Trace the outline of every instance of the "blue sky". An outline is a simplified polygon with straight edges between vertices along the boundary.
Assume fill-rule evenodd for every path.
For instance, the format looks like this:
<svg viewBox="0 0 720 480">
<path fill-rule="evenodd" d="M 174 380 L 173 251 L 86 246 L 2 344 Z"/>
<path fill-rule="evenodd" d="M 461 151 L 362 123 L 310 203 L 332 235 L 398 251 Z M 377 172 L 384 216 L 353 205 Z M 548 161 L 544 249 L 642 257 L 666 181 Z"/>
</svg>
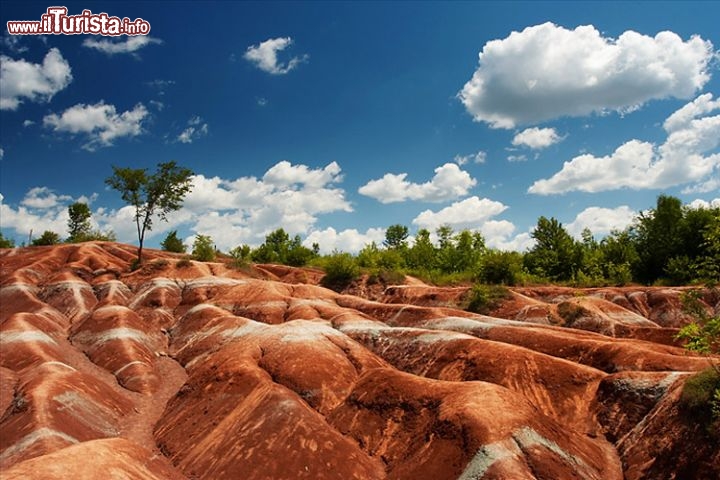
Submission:
<svg viewBox="0 0 720 480">
<path fill-rule="evenodd" d="M 176 228 L 188 241 L 196 233 L 211 235 L 220 249 L 259 244 L 268 232 L 281 227 L 323 248 L 355 251 L 370 240 L 382 240 L 384 227 L 397 223 L 433 230 L 441 224 L 481 230 L 492 247 L 522 250 L 530 245 L 529 233 L 540 215 L 557 217 L 575 235 L 587 226 L 599 237 L 613 228 L 624 228 L 638 211 L 651 207 L 660 193 L 672 194 L 696 206 L 720 201 L 720 66 L 719 2 L 471 2 L 325 3 L 173 2 L 65 2 L 69 15 L 84 10 L 150 22 L 148 37 L 104 37 L 97 35 L 9 36 L 6 29 L 0 47 L 2 64 L 0 118 L 0 224 L 3 234 L 20 242 L 47 229 L 66 234 L 67 205 L 77 200 L 90 202 L 98 229 L 113 228 L 121 241 L 136 242 L 131 210 L 103 184 L 113 165 L 152 169 L 159 162 L 174 160 L 198 174 L 185 208 L 154 228 L 147 245 L 156 247 L 168 231 Z M 4 1 L 0 15 L 4 27 L 9 20 L 40 20 L 50 3 Z"/>
</svg>

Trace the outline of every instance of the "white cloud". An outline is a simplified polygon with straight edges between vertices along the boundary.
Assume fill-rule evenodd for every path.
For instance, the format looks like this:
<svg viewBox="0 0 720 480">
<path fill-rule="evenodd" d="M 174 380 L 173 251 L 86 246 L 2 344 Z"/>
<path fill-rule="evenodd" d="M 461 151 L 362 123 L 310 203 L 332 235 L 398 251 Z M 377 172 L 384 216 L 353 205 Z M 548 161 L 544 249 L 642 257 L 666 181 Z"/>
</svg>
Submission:
<svg viewBox="0 0 720 480">
<path fill-rule="evenodd" d="M 652 37 L 627 30 L 616 39 L 605 37 L 591 24 L 571 30 L 549 23 L 526 28 L 503 39 L 487 42 L 479 56 L 479 67 L 457 95 L 475 120 L 488 123 L 492 128 L 512 128 L 521 124 L 530 124 L 564 116 L 581 116 L 609 111 L 628 112 L 650 100 L 670 97 L 689 98 L 709 80 L 708 66 L 715 54 L 711 43 L 695 35 L 685 42 L 674 32 L 664 31 Z"/>
<path fill-rule="evenodd" d="M 21 44 L 21 40 L 22 36 L 18 35 L 10 35 L 7 31 L 0 39 L 0 45 L 4 46 L 9 50 L 15 53 L 23 53 L 29 49 L 26 45 Z"/>
<path fill-rule="evenodd" d="M 130 36 L 124 41 L 112 41 L 108 39 L 104 39 L 86 38 L 82 44 L 85 47 L 97 50 L 109 55 L 135 53 L 139 50 L 151 44 L 162 44 L 162 40 L 144 35 L 138 35 L 136 36 Z"/>
<path fill-rule="evenodd" d="M 460 169 L 456 163 L 447 163 L 434 170 L 435 174 L 430 181 L 420 184 L 410 182 L 406 180 L 407 173 L 395 174 L 387 173 L 382 178 L 370 181 L 358 190 L 361 194 L 375 199 L 384 204 L 412 200 L 431 202 L 439 202 L 454 199 L 466 195 L 471 187 L 475 186 L 477 182 L 465 171 Z"/>
<path fill-rule="evenodd" d="M 429 209 L 422 212 L 412 221 L 413 225 L 433 231 L 442 225 L 448 225 L 457 230 L 462 229 L 479 229 L 488 219 L 505 211 L 508 207 L 500 202 L 494 201 L 486 198 L 480 199 L 476 195 L 455 203 L 436 212 Z"/>
<path fill-rule="evenodd" d="M 165 95 L 167 88 L 175 84 L 176 82 L 172 80 L 158 79 L 153 80 L 145 83 L 157 92 L 161 96 Z"/>
<path fill-rule="evenodd" d="M 300 64 L 308 60 L 309 56 L 307 54 L 293 57 L 286 63 L 278 61 L 278 53 L 282 51 L 291 45 L 294 41 L 289 37 L 280 37 L 273 39 L 269 39 L 259 44 L 248 47 L 244 55 L 244 58 L 254 64 L 260 69 L 271 74 L 286 74 L 297 67 Z"/>
<path fill-rule="evenodd" d="M 342 181 L 341 167 L 334 161 L 322 168 L 313 169 L 305 165 L 294 165 L 286 161 L 281 161 L 266 171 L 262 178 L 242 177 L 232 180 L 226 180 L 218 177 L 208 178 L 198 174 L 193 179 L 193 189 L 184 202 L 185 207 L 192 213 L 192 229 L 199 233 L 211 235 L 218 246 L 223 249 L 229 249 L 243 243 L 259 245 L 268 233 L 282 227 L 291 235 L 308 233 L 316 223 L 319 215 L 340 211 L 351 212 L 352 208 L 346 199 L 344 190 L 335 186 Z"/>
<path fill-rule="evenodd" d="M 0 216 L 3 228 L 13 229 L 18 235 L 24 238 L 32 231 L 35 238 L 47 230 L 53 231 L 63 236 L 67 233 L 68 214 L 67 209 L 69 205 L 75 201 L 82 201 L 89 204 L 95 197 L 95 194 L 91 198 L 81 197 L 74 199 L 68 195 L 59 195 L 47 187 L 34 187 L 28 191 L 16 209 L 4 203 L 4 197 L 0 193 Z M 90 219 L 94 229 L 100 227 L 94 217 Z"/>
<path fill-rule="evenodd" d="M 720 208 L 720 198 L 715 198 L 709 201 L 701 199 L 696 199 L 689 203 L 687 207 L 694 209 L 701 209 Z"/>
<path fill-rule="evenodd" d="M 478 151 L 477 153 L 466 155 L 455 155 L 454 160 L 460 167 L 470 162 L 477 164 L 485 163 L 487 156 L 486 152 L 482 151 Z"/>
<path fill-rule="evenodd" d="M 566 225 L 567 231 L 576 238 L 580 238 L 582 232 L 585 228 L 589 228 L 594 235 L 605 235 L 609 233 L 613 230 L 623 230 L 633 222 L 638 213 L 627 206 L 624 205 L 616 208 L 589 207 L 580 212 L 572 222 Z"/>
<path fill-rule="evenodd" d="M 701 192 L 717 184 L 717 179 L 720 174 L 720 152 L 703 156 L 720 146 L 720 115 L 699 117 L 720 108 L 720 102 L 712 102 L 712 94 L 705 94 L 678 110 L 666 120 L 664 127 L 668 135 L 664 143 L 658 147 L 651 143 L 633 139 L 618 147 L 612 154 L 602 157 L 586 154 L 580 155 L 565 163 L 562 169 L 550 178 L 538 180 L 528 189 L 529 193 L 545 195 L 573 191 L 596 192 L 623 188 L 640 189 L 664 188 L 691 183 L 698 184 L 685 190 Z"/>
<path fill-rule="evenodd" d="M 57 132 L 65 132 L 73 134 L 85 134 L 90 140 L 82 147 L 91 151 L 99 147 L 110 146 L 115 139 L 123 137 L 134 137 L 142 133 L 142 123 L 149 113 L 143 104 L 138 104 L 131 110 L 118 114 L 114 105 L 108 105 L 102 101 L 94 105 L 78 104 L 65 110 L 61 115 L 51 114 L 44 117 L 43 122 L 46 127 L 50 127 Z"/>
<path fill-rule="evenodd" d="M 182 143 L 192 143 L 193 141 L 208 135 L 208 123 L 203 123 L 201 117 L 197 116 L 193 116 L 188 122 L 188 126 L 178 135 L 177 140 Z"/>
<path fill-rule="evenodd" d="M 23 126 L 26 127 L 30 126 L 35 124 L 35 122 L 31 120 L 28 119 L 23 122 Z"/>
<path fill-rule="evenodd" d="M 46 187 L 34 187 L 29 190 L 22 201 L 21 204 L 27 207 L 39 209 L 46 209 L 55 207 L 62 203 L 67 203 L 73 198 L 67 195 L 56 195 L 53 191 Z"/>
<path fill-rule="evenodd" d="M 174 229 L 185 228 L 197 233 L 209 235 L 220 249 L 227 250 L 244 243 L 256 246 L 262 243 L 268 233 L 282 227 L 291 235 L 299 234 L 303 236 L 312 231 L 320 215 L 335 212 L 352 212 L 351 204 L 345 199 L 344 191 L 334 185 L 342 179 L 340 167 L 334 161 L 323 168 L 313 169 L 304 165 L 293 165 L 288 162 L 280 162 L 267 171 L 263 178 L 243 177 L 232 180 L 197 175 L 192 178 L 193 189 L 186 197 L 181 210 L 169 213 L 167 222 L 156 219 L 152 229 L 146 236 L 147 241 L 159 237 Z M 75 199 L 70 196 L 59 194 L 46 187 L 35 187 L 28 192 L 16 208 L 4 204 L 0 205 L 0 216 L 4 228 L 14 229 L 18 235 L 25 236 L 31 229 L 35 232 L 50 230 L 63 234 L 67 229 L 67 206 L 74 201 L 82 201 L 91 204 L 97 200 L 97 195 Z M 94 208 L 92 214 L 93 228 L 112 229 L 121 242 L 137 242 L 134 220 L 134 207 L 124 206 L 118 209 Z M 352 232 L 336 232 L 336 245 L 349 247 L 353 245 Z M 370 229 L 365 235 L 373 239 L 382 238 L 384 230 Z M 329 232 L 325 230 L 315 234 L 329 238 Z"/>
<path fill-rule="evenodd" d="M 533 127 L 524 130 L 516 134 L 511 143 L 516 146 L 524 146 L 533 149 L 542 149 L 550 146 L 563 140 L 564 138 L 557 134 L 554 128 L 541 128 Z"/>
<path fill-rule="evenodd" d="M 0 54 L 0 110 L 16 110 L 24 99 L 34 102 L 49 102 L 55 94 L 67 87 L 73 78 L 70 66 L 57 48 L 52 48 L 46 55 L 42 64 L 33 64 L 22 59 L 15 60 Z"/>
<path fill-rule="evenodd" d="M 365 233 L 361 233 L 354 229 L 346 229 L 339 232 L 330 227 L 323 230 L 316 230 L 311 232 L 306 238 L 302 244 L 311 249 L 313 243 L 318 243 L 321 254 L 326 254 L 336 250 L 344 252 L 355 253 L 359 252 L 363 247 L 374 241 L 377 245 L 381 244 L 385 237 L 385 229 L 379 228 L 369 228 Z"/>
<path fill-rule="evenodd" d="M 520 155 L 510 155 L 507 157 L 507 161 L 512 163 L 515 162 L 524 162 L 528 160 L 526 155 L 522 154 Z"/>
<path fill-rule="evenodd" d="M 0 148 L 0 159 L 1 161 L 4 157 L 4 150 L 1 146 Z"/>
</svg>

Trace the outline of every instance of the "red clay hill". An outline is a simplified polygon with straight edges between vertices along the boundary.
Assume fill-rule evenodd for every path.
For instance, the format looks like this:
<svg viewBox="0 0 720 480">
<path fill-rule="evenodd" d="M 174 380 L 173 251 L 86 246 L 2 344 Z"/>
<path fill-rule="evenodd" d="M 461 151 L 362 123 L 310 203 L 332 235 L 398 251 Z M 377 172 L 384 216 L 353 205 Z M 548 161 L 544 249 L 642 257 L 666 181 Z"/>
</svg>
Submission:
<svg viewBox="0 0 720 480">
<path fill-rule="evenodd" d="M 708 366 L 708 360 L 688 354 L 671 340 L 686 319 L 679 308 L 680 289 L 648 288 L 567 289 L 561 288 L 519 288 L 488 317 L 454 308 L 464 289 L 431 287 L 415 281 L 372 291 L 359 284 L 342 294 L 318 286 L 321 272 L 261 264 L 241 270 L 221 264 L 181 261 L 181 256 L 149 250 L 144 268 L 129 272 L 136 248 L 116 243 L 82 244 L 0 250 L 0 475 L 3 480 L 64 478 L 191 479 L 699 479 L 720 477 L 720 448 L 680 409 L 678 399 L 686 378 Z M 707 297 L 708 308 L 719 309 L 718 299 Z"/>
</svg>

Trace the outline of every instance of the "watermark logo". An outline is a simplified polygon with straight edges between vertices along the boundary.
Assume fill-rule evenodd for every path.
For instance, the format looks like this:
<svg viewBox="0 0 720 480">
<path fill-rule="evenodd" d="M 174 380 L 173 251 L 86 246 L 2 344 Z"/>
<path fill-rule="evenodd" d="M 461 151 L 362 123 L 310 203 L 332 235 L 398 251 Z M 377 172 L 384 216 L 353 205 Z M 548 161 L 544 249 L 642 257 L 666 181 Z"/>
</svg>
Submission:
<svg viewBox="0 0 720 480">
<path fill-rule="evenodd" d="M 147 35 L 150 31 L 150 23 L 140 18 L 133 20 L 111 16 L 106 13 L 93 14 L 89 9 L 84 9 L 80 15 L 69 15 L 66 7 L 48 7 L 46 13 L 42 15 L 40 21 L 7 21 L 8 33 L 12 35 L 47 35 L 51 34 L 60 35 L 91 34 L 107 36 L 138 35 Z"/>
</svg>

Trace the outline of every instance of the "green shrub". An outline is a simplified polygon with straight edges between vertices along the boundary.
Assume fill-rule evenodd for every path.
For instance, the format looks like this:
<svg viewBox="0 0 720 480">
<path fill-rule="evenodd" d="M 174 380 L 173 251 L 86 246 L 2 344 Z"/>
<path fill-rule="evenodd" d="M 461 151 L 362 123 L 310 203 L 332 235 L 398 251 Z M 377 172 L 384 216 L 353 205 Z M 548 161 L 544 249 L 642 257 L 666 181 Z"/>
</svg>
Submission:
<svg viewBox="0 0 720 480">
<path fill-rule="evenodd" d="M 683 388 L 680 399 L 680 406 L 688 413 L 705 425 L 708 432 L 717 436 L 720 435 L 720 371 L 713 366 L 694 375 L 687 380 Z"/>
<path fill-rule="evenodd" d="M 174 231 L 169 232 L 165 239 L 160 244 L 162 249 L 169 252 L 180 253 L 185 253 L 187 248 L 182 241 L 177 235 L 177 230 L 172 230 Z"/>
<path fill-rule="evenodd" d="M 523 259 L 522 254 L 515 252 L 489 250 L 480 258 L 480 265 L 477 280 L 483 283 L 490 284 L 515 285 L 519 282 L 523 269 Z"/>
<path fill-rule="evenodd" d="M 40 246 L 55 245 L 61 243 L 60 235 L 52 231 L 46 230 L 41 236 L 33 240 L 31 244 L 34 246 Z"/>
<path fill-rule="evenodd" d="M 210 236 L 202 235 L 197 235 L 193 245 L 192 256 L 195 260 L 206 262 L 210 262 L 215 260 L 216 254 L 213 242 Z"/>
<path fill-rule="evenodd" d="M 475 284 L 469 292 L 467 299 L 467 305 L 466 310 L 472 312 L 480 314 L 487 314 L 501 305 L 503 301 L 511 297 L 511 293 L 505 286 L 493 285 Z"/>
<path fill-rule="evenodd" d="M 244 244 L 231 249 L 228 253 L 232 260 L 231 265 L 235 268 L 240 268 L 238 269 L 246 268 L 250 264 L 251 260 L 252 250 L 249 245 Z"/>
<path fill-rule="evenodd" d="M 14 240 L 9 238 L 5 238 L 2 233 L 1 231 L 0 234 L 0 248 L 14 248 L 15 244 Z"/>
<path fill-rule="evenodd" d="M 324 268 L 326 273 L 321 282 L 322 285 L 337 291 L 344 289 L 354 280 L 360 276 L 360 270 L 354 257 L 347 253 L 335 252 L 326 258 Z"/>
<path fill-rule="evenodd" d="M 179 268 L 186 268 L 191 266 L 192 262 L 190 258 L 184 258 L 182 259 L 177 261 L 176 263 L 176 267 Z"/>
<path fill-rule="evenodd" d="M 386 285 L 399 284 L 403 284 L 405 280 L 405 276 L 402 272 L 395 270 L 387 270 L 383 269 L 372 272 L 368 277 L 367 284 L 381 284 Z"/>
</svg>

